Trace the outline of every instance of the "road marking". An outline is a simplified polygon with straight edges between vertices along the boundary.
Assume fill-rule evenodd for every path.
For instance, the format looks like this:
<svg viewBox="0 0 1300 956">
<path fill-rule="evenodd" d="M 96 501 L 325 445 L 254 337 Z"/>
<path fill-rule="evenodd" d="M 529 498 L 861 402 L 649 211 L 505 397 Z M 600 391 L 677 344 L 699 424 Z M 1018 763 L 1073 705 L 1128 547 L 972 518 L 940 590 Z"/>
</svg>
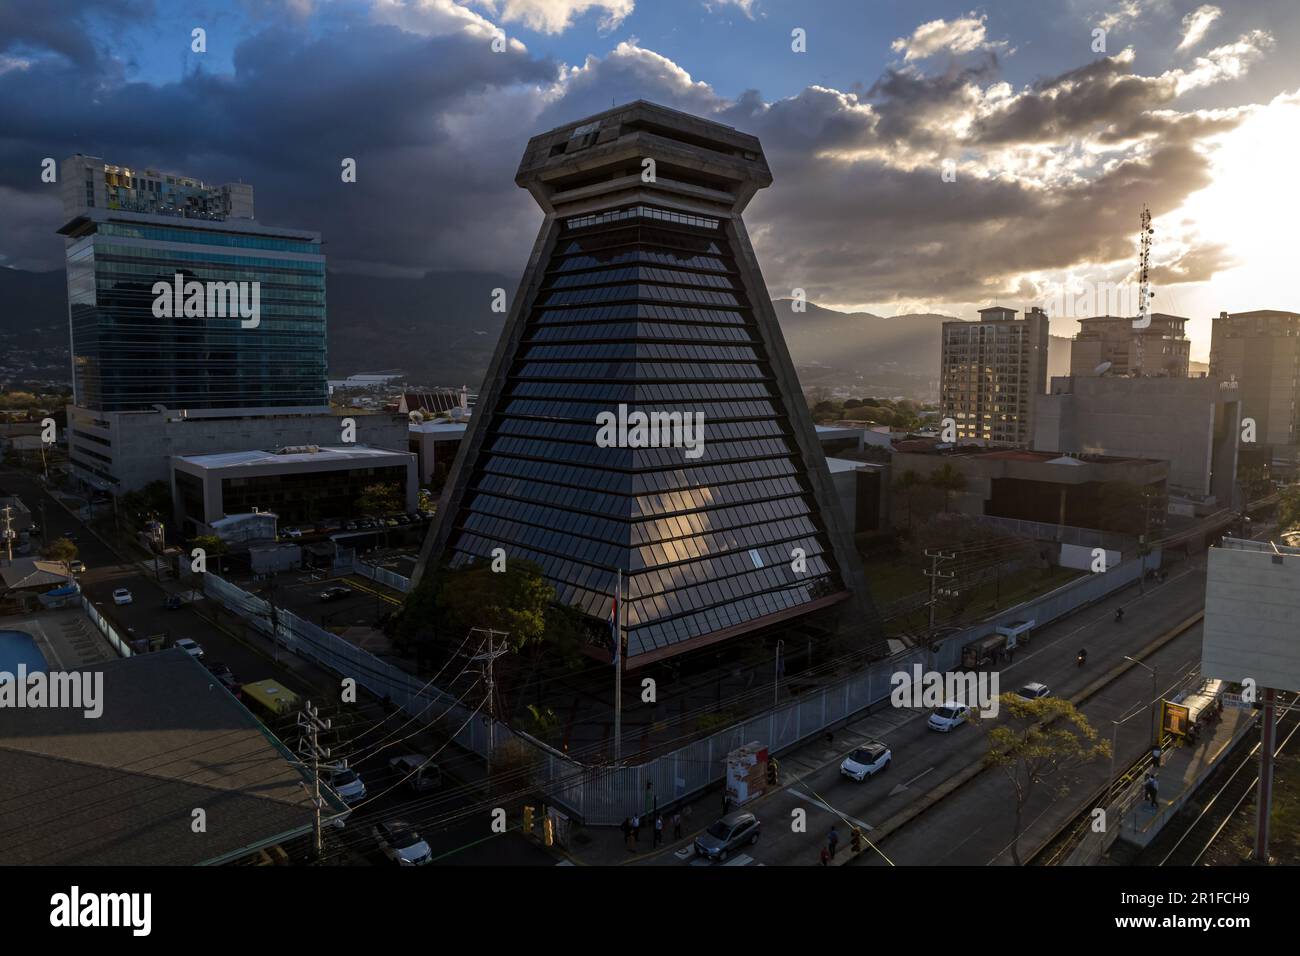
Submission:
<svg viewBox="0 0 1300 956">
<path fill-rule="evenodd" d="M 818 799 L 799 790 L 792 787 L 786 789 L 791 793 L 802 799 L 830 812 L 846 820 L 850 823 L 864 830 L 869 831 L 874 829 L 872 826 L 862 821 L 846 815 L 835 809 Z"/>
<path fill-rule="evenodd" d="M 889 792 L 889 796 L 893 796 L 908 790 L 911 785 L 936 768 L 932 766 L 916 776 L 905 782 L 896 786 Z"/>
</svg>

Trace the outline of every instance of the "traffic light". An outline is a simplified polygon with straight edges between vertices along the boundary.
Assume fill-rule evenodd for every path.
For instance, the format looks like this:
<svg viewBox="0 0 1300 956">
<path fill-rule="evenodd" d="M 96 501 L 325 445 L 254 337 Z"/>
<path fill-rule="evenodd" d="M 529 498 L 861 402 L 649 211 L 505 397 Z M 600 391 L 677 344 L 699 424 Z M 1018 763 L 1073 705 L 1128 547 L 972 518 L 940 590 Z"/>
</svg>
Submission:
<svg viewBox="0 0 1300 956">
<path fill-rule="evenodd" d="M 862 834 L 860 829 L 856 826 L 851 829 L 851 849 L 852 853 L 857 854 L 861 852 L 862 848 Z"/>
<path fill-rule="evenodd" d="M 767 765 L 767 782 L 769 786 L 775 786 L 779 784 L 779 762 L 774 758 L 769 758 Z"/>
<path fill-rule="evenodd" d="M 544 844 L 549 847 L 554 845 L 554 821 L 549 815 L 543 819 L 543 830 Z"/>
<path fill-rule="evenodd" d="M 530 834 L 533 832 L 534 822 L 534 807 L 530 805 L 523 806 L 523 832 Z"/>
</svg>

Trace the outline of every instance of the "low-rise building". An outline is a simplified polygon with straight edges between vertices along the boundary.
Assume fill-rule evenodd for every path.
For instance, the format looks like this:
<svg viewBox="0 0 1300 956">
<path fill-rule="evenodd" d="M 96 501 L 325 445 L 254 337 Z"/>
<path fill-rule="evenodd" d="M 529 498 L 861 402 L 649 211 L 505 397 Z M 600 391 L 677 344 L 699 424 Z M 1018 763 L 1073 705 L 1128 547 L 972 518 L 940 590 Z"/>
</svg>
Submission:
<svg viewBox="0 0 1300 956">
<path fill-rule="evenodd" d="M 395 485 L 400 489 L 401 511 L 411 512 L 417 509 L 418 491 L 415 454 L 350 445 L 346 446 L 292 446 L 273 451 L 255 450 L 173 458 L 171 464 L 172 492 L 176 521 L 184 536 L 210 532 L 214 522 L 226 516 L 268 510 L 277 514 L 282 528 L 296 524 L 353 517 L 363 513 L 359 502 L 368 487 L 375 485 Z"/>
<path fill-rule="evenodd" d="M 1053 377 L 1049 394 L 1041 399 L 1033 449 L 1128 458 L 1160 459 L 1169 462 L 1169 492 L 1211 506 L 1232 507 L 1236 485 L 1240 409 L 1239 390 L 1217 380 L 1164 377 L 1121 377 L 1102 375 Z"/>
<path fill-rule="evenodd" d="M 409 450 L 417 456 L 419 480 L 422 485 L 440 484 L 445 480 L 467 431 L 468 423 L 447 421 L 411 422 L 408 429 L 409 441 Z"/>
<path fill-rule="evenodd" d="M 1060 452 L 954 445 L 924 438 L 897 442 L 892 465 L 895 475 L 911 470 L 929 481 L 947 465 L 962 476 L 965 486 L 948 494 L 947 509 L 965 514 L 1007 518 L 1082 528 L 1104 528 L 1108 524 L 1106 485 L 1123 484 L 1148 491 L 1153 497 L 1164 500 L 1169 469 L 1169 462 L 1137 457 L 1064 454 Z"/>
</svg>

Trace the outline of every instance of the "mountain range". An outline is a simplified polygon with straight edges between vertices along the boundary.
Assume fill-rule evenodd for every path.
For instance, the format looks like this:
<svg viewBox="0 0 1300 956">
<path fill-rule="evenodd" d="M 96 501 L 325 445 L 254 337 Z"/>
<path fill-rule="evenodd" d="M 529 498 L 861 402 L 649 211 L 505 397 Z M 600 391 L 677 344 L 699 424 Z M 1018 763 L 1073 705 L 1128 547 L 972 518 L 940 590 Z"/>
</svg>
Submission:
<svg viewBox="0 0 1300 956">
<path fill-rule="evenodd" d="M 513 295 L 517 282 L 504 275 L 486 272 L 431 272 L 419 278 L 376 277 L 330 271 L 327 277 L 329 376 L 338 379 L 357 372 L 402 369 L 415 384 L 479 385 L 502 329 L 505 314 L 491 311 L 492 290 L 502 288 Z M 939 369 L 941 324 L 955 317 L 928 313 L 884 317 L 864 312 L 846 313 L 807 303 L 804 312 L 793 311 L 791 299 L 774 299 L 777 316 L 803 385 L 861 387 L 864 391 L 925 397 L 932 392 Z M 24 351 L 68 349 L 66 289 L 63 270 L 36 273 L 0 268 L 0 344 Z M 1068 375 L 1069 339 L 1052 336 L 1049 358 L 1049 375 Z"/>
</svg>

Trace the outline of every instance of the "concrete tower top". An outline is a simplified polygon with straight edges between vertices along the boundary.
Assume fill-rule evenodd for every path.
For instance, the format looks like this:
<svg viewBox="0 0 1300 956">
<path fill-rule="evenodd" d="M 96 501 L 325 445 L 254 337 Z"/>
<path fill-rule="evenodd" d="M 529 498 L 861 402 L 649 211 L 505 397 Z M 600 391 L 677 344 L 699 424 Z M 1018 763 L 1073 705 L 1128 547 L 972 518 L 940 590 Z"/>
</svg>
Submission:
<svg viewBox="0 0 1300 956">
<path fill-rule="evenodd" d="M 768 187 L 773 180 L 758 139 L 728 126 L 642 100 L 638 100 L 534 136 L 529 142 L 515 177 L 518 186 L 528 189 L 545 212 L 568 215 L 640 200 L 716 215 L 739 214 L 759 188 Z M 647 159 L 654 160 L 653 181 L 648 181 Z"/>
</svg>

